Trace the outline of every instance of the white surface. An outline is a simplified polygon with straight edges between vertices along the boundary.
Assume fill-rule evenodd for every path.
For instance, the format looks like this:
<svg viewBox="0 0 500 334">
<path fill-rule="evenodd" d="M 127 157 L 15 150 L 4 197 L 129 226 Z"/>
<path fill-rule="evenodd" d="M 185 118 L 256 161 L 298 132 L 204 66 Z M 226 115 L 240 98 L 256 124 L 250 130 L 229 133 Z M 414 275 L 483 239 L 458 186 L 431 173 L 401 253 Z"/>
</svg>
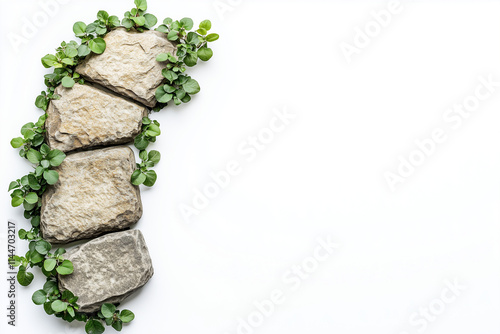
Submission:
<svg viewBox="0 0 500 334">
<path fill-rule="evenodd" d="M 233 10 L 219 16 L 212 1 L 149 0 L 149 11 L 161 18 L 191 16 L 197 23 L 208 17 L 222 38 L 213 45 L 214 59 L 189 71 L 202 85 L 202 92 L 188 104 L 152 115 L 161 122 L 162 134 L 155 146 L 164 156 L 156 170 L 160 176 L 154 189 L 143 189 L 144 215 L 137 227 L 144 233 L 155 266 L 155 275 L 145 287 L 122 305 L 136 312 L 136 320 L 124 328 L 123 333 L 237 334 L 238 317 L 245 319 L 255 311 L 254 302 L 269 298 L 273 289 L 282 291 L 283 301 L 261 326 L 242 333 L 390 334 L 411 333 L 499 334 L 500 290 L 500 169 L 499 92 L 482 102 L 479 108 L 455 130 L 441 118 L 447 109 L 474 93 L 480 75 L 500 79 L 499 3 L 478 1 L 446 1 L 404 2 L 404 9 L 348 64 L 338 46 L 343 42 L 352 43 L 356 26 L 362 28 L 372 20 L 370 12 L 388 7 L 386 2 L 310 1 L 227 1 Z M 134 1 L 84 1 L 61 5 L 54 16 L 16 53 L 6 35 L 41 10 L 37 1 L 3 1 L 1 62 L 2 120 L 1 124 L 2 176 L 0 188 L 6 190 L 9 182 L 30 169 L 8 144 L 23 124 L 41 115 L 32 102 L 43 87 L 43 74 L 48 73 L 39 62 L 63 40 L 73 39 L 72 24 L 77 21 L 91 22 L 99 8 L 121 17 Z M 1 333 L 85 333 L 81 324 L 69 326 L 31 303 L 31 294 L 42 285 L 41 273 L 29 288 L 18 287 L 18 327 L 10 328 L 2 311 Z M 397 170 L 399 154 L 406 157 L 416 148 L 414 140 L 428 138 L 434 128 L 442 128 L 449 137 L 407 180 L 391 193 L 383 173 Z M 179 211 L 179 204 L 190 204 L 195 190 L 210 182 L 209 172 L 223 170 L 231 159 L 240 162 L 241 173 L 187 225 Z M 249 162 L 237 149 L 251 135 L 258 134 L 273 118 L 273 109 L 286 107 L 297 117 Z M 281 277 L 290 277 L 289 268 L 312 255 L 319 239 L 329 235 L 342 245 L 295 289 Z M 448 278 L 468 287 L 426 328 L 408 322 L 413 313 L 431 305 L 438 306 Z M 1 192 L 2 220 L 15 219 L 19 228 L 28 226 L 22 217 L 22 210 L 10 208 L 8 192 Z M 7 283 L 2 278 L 2 310 L 6 302 Z M 6 227 L 1 230 L 1 252 L 5 250 Z M 17 244 L 24 251 L 24 241 Z"/>
</svg>

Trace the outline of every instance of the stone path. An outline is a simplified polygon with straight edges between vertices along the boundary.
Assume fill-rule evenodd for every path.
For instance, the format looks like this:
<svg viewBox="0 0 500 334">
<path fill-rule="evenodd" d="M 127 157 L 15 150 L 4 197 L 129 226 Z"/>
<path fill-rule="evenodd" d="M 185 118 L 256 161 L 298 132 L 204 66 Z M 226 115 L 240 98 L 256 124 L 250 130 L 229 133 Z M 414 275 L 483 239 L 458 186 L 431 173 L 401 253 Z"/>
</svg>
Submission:
<svg viewBox="0 0 500 334">
<path fill-rule="evenodd" d="M 126 230 L 139 221 L 142 215 L 142 206 L 139 187 L 131 184 L 130 179 L 136 163 L 134 153 L 129 147 L 116 145 L 130 143 L 141 130 L 141 121 L 148 113 L 148 108 L 155 105 L 155 90 L 162 82 L 161 70 L 165 65 L 156 61 L 156 56 L 161 52 L 175 54 L 175 45 L 168 41 L 163 33 L 148 31 L 142 33 L 128 32 L 123 28 L 119 28 L 105 35 L 106 51 L 100 55 L 92 54 L 75 69 L 87 80 L 85 85 L 76 84 L 72 89 L 58 87 L 55 92 L 62 97 L 58 100 L 52 100 L 47 111 L 47 140 L 51 149 L 58 149 L 68 153 L 67 157 L 57 169 L 60 176 L 57 183 L 47 189 L 42 198 L 41 231 L 43 238 L 52 243 L 62 244 L 81 239 L 93 239 L 69 251 L 65 256 L 74 263 L 74 274 L 59 277 L 60 289 L 68 289 L 79 297 L 80 312 L 95 312 L 104 302 L 118 303 L 148 282 L 154 272 L 149 252 L 140 230 Z"/>
</svg>

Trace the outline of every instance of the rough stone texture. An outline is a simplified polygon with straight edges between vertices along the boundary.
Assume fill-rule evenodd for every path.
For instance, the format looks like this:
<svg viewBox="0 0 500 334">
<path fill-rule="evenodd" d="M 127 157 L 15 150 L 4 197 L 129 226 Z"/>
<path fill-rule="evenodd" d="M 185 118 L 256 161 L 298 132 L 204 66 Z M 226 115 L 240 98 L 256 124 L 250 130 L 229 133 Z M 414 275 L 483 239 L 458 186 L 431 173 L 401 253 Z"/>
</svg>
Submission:
<svg viewBox="0 0 500 334">
<path fill-rule="evenodd" d="M 166 34 L 156 31 L 147 31 L 140 33 L 132 31 L 127 32 L 125 28 L 118 28 L 105 35 L 106 47 L 105 51 L 102 55 L 90 54 L 75 70 L 89 80 L 100 84 L 120 94 L 127 96 L 152 108 L 156 104 L 155 91 L 164 79 L 161 73 L 166 64 L 156 61 L 156 56 L 161 53 L 171 52 L 174 56 L 176 52 L 175 45 L 166 39 Z"/>
<path fill-rule="evenodd" d="M 148 282 L 154 272 L 150 256 L 142 234 L 139 230 L 130 230 L 105 235 L 77 247 L 65 254 L 65 258 L 73 262 L 75 272 L 66 276 L 59 275 L 60 290 L 69 290 L 79 297 L 78 303 L 81 312 L 90 313 L 98 310 L 102 303 L 117 303 L 122 301 L 128 296 Z"/>
<path fill-rule="evenodd" d="M 61 86 L 57 87 L 55 92 L 62 97 L 58 100 L 51 100 L 47 111 L 48 117 L 46 123 L 48 145 L 53 149 L 57 149 L 66 152 L 78 149 L 84 149 L 97 146 L 120 144 L 130 142 L 141 130 L 142 120 L 148 113 L 147 108 L 91 86 L 75 84 L 70 90 Z"/>
<path fill-rule="evenodd" d="M 106 232 L 124 230 L 138 221 L 142 215 L 142 206 L 139 187 L 130 184 L 130 178 L 135 168 L 135 158 L 132 150 L 128 147 L 119 146 L 96 150 L 69 154 L 60 166 L 56 168 L 60 175 L 59 180 L 55 185 L 48 187 L 42 197 L 41 220 L 40 226 L 43 237 L 48 241 L 54 243 L 65 243 L 75 240 L 95 237 Z"/>
</svg>

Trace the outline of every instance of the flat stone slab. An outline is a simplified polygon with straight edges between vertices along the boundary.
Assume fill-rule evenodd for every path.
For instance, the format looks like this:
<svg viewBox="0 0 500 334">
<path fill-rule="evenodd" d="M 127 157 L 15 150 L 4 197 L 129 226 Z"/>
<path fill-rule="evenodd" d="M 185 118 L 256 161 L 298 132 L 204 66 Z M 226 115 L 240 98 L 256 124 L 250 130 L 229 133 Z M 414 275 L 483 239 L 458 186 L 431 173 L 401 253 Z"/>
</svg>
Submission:
<svg viewBox="0 0 500 334">
<path fill-rule="evenodd" d="M 100 146 L 121 144 L 131 142 L 141 132 L 142 118 L 148 115 L 148 109 L 145 107 L 89 85 L 76 84 L 71 88 L 65 88 L 61 85 L 57 87 L 55 93 L 62 97 L 58 100 L 51 100 L 47 112 L 46 126 L 48 143 L 52 149 L 58 149 L 64 152 Z"/>
<path fill-rule="evenodd" d="M 69 290 L 79 297 L 77 303 L 80 307 L 80 312 L 91 313 L 100 309 L 101 303 L 119 303 L 135 291 L 146 284 L 152 276 L 154 271 L 148 249 L 142 234 L 139 230 L 130 230 L 105 235 L 72 249 L 65 254 L 65 258 L 73 262 L 75 272 L 66 276 L 59 275 L 60 291 Z"/>
<path fill-rule="evenodd" d="M 135 158 L 132 150 L 125 146 L 120 146 L 96 150 L 69 154 L 60 166 L 55 169 L 60 175 L 57 184 L 48 187 L 42 197 L 41 220 L 40 226 L 43 238 L 52 243 L 66 243 L 74 240 L 92 238 L 107 232 L 123 230 L 131 226 L 139 220 L 143 211 L 139 187 L 132 185 L 130 181 L 131 175 L 136 167 Z"/>
<path fill-rule="evenodd" d="M 75 70 L 90 81 L 101 84 L 111 90 L 140 102 L 149 107 L 156 106 L 155 91 L 164 79 L 161 73 L 166 64 L 156 61 L 157 54 L 171 52 L 174 56 L 176 52 L 176 46 L 168 40 L 166 34 L 156 31 L 147 31 L 140 33 L 133 31 L 128 31 L 124 28 L 118 28 L 105 35 L 106 49 L 101 55 L 93 54 L 89 55 Z"/>
</svg>

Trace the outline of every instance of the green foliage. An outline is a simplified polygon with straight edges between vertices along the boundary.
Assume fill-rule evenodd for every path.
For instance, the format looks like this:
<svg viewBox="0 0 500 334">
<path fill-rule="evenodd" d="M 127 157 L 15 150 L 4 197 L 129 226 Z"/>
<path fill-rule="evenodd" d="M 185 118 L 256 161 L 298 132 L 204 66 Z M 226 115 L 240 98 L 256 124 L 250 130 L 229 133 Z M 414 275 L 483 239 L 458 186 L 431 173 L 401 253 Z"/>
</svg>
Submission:
<svg viewBox="0 0 500 334">
<path fill-rule="evenodd" d="M 149 153 L 145 150 L 141 150 L 139 154 L 142 162 L 137 164 L 137 169 L 132 173 L 131 180 L 132 184 L 137 185 L 144 184 L 145 186 L 152 187 L 155 183 L 157 179 L 157 175 L 155 171 L 148 168 L 154 167 L 161 159 L 161 153 L 155 150 L 151 150 Z"/>
<path fill-rule="evenodd" d="M 86 322 L 85 328 L 86 334 L 100 334 L 104 332 L 103 322 L 118 331 L 122 330 L 123 324 L 133 321 L 135 314 L 128 310 L 118 311 L 115 305 L 107 303 L 102 305 L 100 311 L 89 314 L 79 312 L 78 297 L 68 290 L 60 291 L 58 284 L 58 275 L 70 275 L 74 270 L 72 262 L 63 257 L 65 250 L 61 247 L 52 252 L 52 245 L 40 236 L 40 225 L 41 197 L 48 187 L 58 182 L 59 174 L 52 168 L 59 166 L 66 156 L 62 151 L 50 149 L 45 140 L 45 122 L 48 116 L 44 113 L 36 123 L 26 123 L 21 130 L 21 136 L 11 139 L 11 147 L 19 149 L 19 155 L 33 164 L 34 170 L 9 184 L 12 206 L 22 206 L 24 210 L 24 217 L 31 221 L 31 229 L 19 229 L 19 238 L 29 242 L 29 249 L 24 256 L 13 256 L 8 259 L 10 266 L 19 267 L 17 278 L 20 284 L 24 286 L 30 285 L 34 278 L 29 268 L 38 267 L 47 278 L 43 288 L 33 292 L 32 301 L 37 305 L 42 305 L 46 313 L 70 322 L 75 320 Z M 120 26 L 140 32 L 152 29 L 158 21 L 154 15 L 147 13 L 147 0 L 134 0 L 135 7 L 125 13 L 122 20 L 102 10 L 97 13 L 97 19 L 89 24 L 80 21 L 73 24 L 73 32 L 80 41 L 62 42 L 54 54 L 47 54 L 41 60 L 43 67 L 54 69 L 43 77 L 46 90 L 36 97 L 35 106 L 46 112 L 51 101 L 61 98 L 54 91 L 60 85 L 68 89 L 72 88 L 76 83 L 83 84 L 84 80 L 75 70 L 77 65 L 90 54 L 102 54 L 106 48 L 105 35 L 113 29 Z M 177 45 L 177 54 L 164 53 L 157 55 L 156 60 L 164 65 L 162 74 L 165 79 L 163 83 L 156 91 L 157 106 L 153 110 L 158 111 L 172 101 L 176 105 L 189 102 L 192 94 L 196 94 L 201 90 L 198 82 L 185 73 L 187 67 L 195 66 L 199 60 L 208 61 L 213 55 L 213 51 L 208 47 L 208 43 L 216 41 L 220 36 L 214 33 L 208 34 L 212 26 L 209 20 L 203 20 L 195 31 L 193 20 L 186 18 L 176 21 L 167 17 L 156 30 L 165 33 L 168 39 Z M 142 121 L 142 132 L 133 140 L 142 161 L 131 176 L 131 182 L 135 185 L 153 186 L 157 179 L 156 171 L 150 170 L 162 159 L 159 151 L 145 149 L 161 134 L 159 122 L 145 117 Z"/>
<path fill-rule="evenodd" d="M 160 125 L 159 121 L 154 120 L 152 121 L 147 117 L 142 118 L 142 130 L 140 134 L 135 137 L 134 142 L 134 146 L 139 150 L 144 150 L 148 147 L 150 143 L 156 142 L 156 137 L 161 134 Z"/>
<path fill-rule="evenodd" d="M 102 323 L 103 320 L 106 325 L 114 327 L 113 328 L 118 331 L 121 331 L 124 323 L 130 322 L 135 318 L 134 313 L 128 310 L 121 311 L 117 310 L 116 305 L 108 303 L 104 303 L 101 307 L 100 311 L 95 315 L 88 320 L 86 324 L 85 329 L 87 334 L 102 334 L 105 329 Z"/>
<path fill-rule="evenodd" d="M 54 93 L 56 87 L 61 83 L 63 87 L 70 88 L 76 83 L 84 84 L 84 80 L 75 71 L 76 65 L 90 53 L 101 54 L 105 51 L 106 44 L 103 38 L 111 29 L 120 26 L 120 22 L 117 16 L 111 16 L 106 12 L 101 10 L 97 14 L 97 20 L 87 25 L 83 21 L 76 22 L 73 26 L 73 31 L 76 37 L 80 39 L 80 43 L 73 41 L 67 42 L 62 42 L 60 47 L 57 48 L 55 54 L 48 54 L 41 59 L 43 66 L 47 68 L 54 68 L 53 73 L 45 75 L 45 83 L 48 89 L 43 92 L 36 98 L 35 105 L 45 111 L 47 110 L 49 100 L 58 98 Z"/>
<path fill-rule="evenodd" d="M 194 25 L 192 19 L 188 18 L 184 18 L 179 21 L 174 21 L 170 18 L 166 18 L 160 26 L 156 30 L 167 34 L 168 39 L 177 43 L 177 51 L 175 55 L 168 53 L 162 53 L 157 56 L 156 60 L 160 62 L 166 62 L 165 67 L 162 71 L 166 83 L 156 89 L 155 96 L 159 104 L 153 109 L 158 112 L 172 100 L 176 106 L 191 101 L 191 95 L 198 93 L 200 89 L 198 82 L 189 76 L 184 74 L 186 67 L 191 67 L 196 65 L 199 59 L 203 61 L 208 61 L 213 55 L 212 49 L 208 47 L 208 42 L 215 42 L 220 36 L 214 33 L 208 34 L 208 32 L 211 28 L 211 22 L 207 20 L 202 21 L 196 31 L 190 31 Z"/>
<path fill-rule="evenodd" d="M 122 25 L 129 30 L 133 28 L 140 32 L 150 29 L 157 24 L 157 19 L 153 14 L 145 13 L 147 9 L 147 0 L 135 0 L 134 3 L 137 6 L 129 11 L 125 12 L 124 17 L 122 21 Z"/>
</svg>

